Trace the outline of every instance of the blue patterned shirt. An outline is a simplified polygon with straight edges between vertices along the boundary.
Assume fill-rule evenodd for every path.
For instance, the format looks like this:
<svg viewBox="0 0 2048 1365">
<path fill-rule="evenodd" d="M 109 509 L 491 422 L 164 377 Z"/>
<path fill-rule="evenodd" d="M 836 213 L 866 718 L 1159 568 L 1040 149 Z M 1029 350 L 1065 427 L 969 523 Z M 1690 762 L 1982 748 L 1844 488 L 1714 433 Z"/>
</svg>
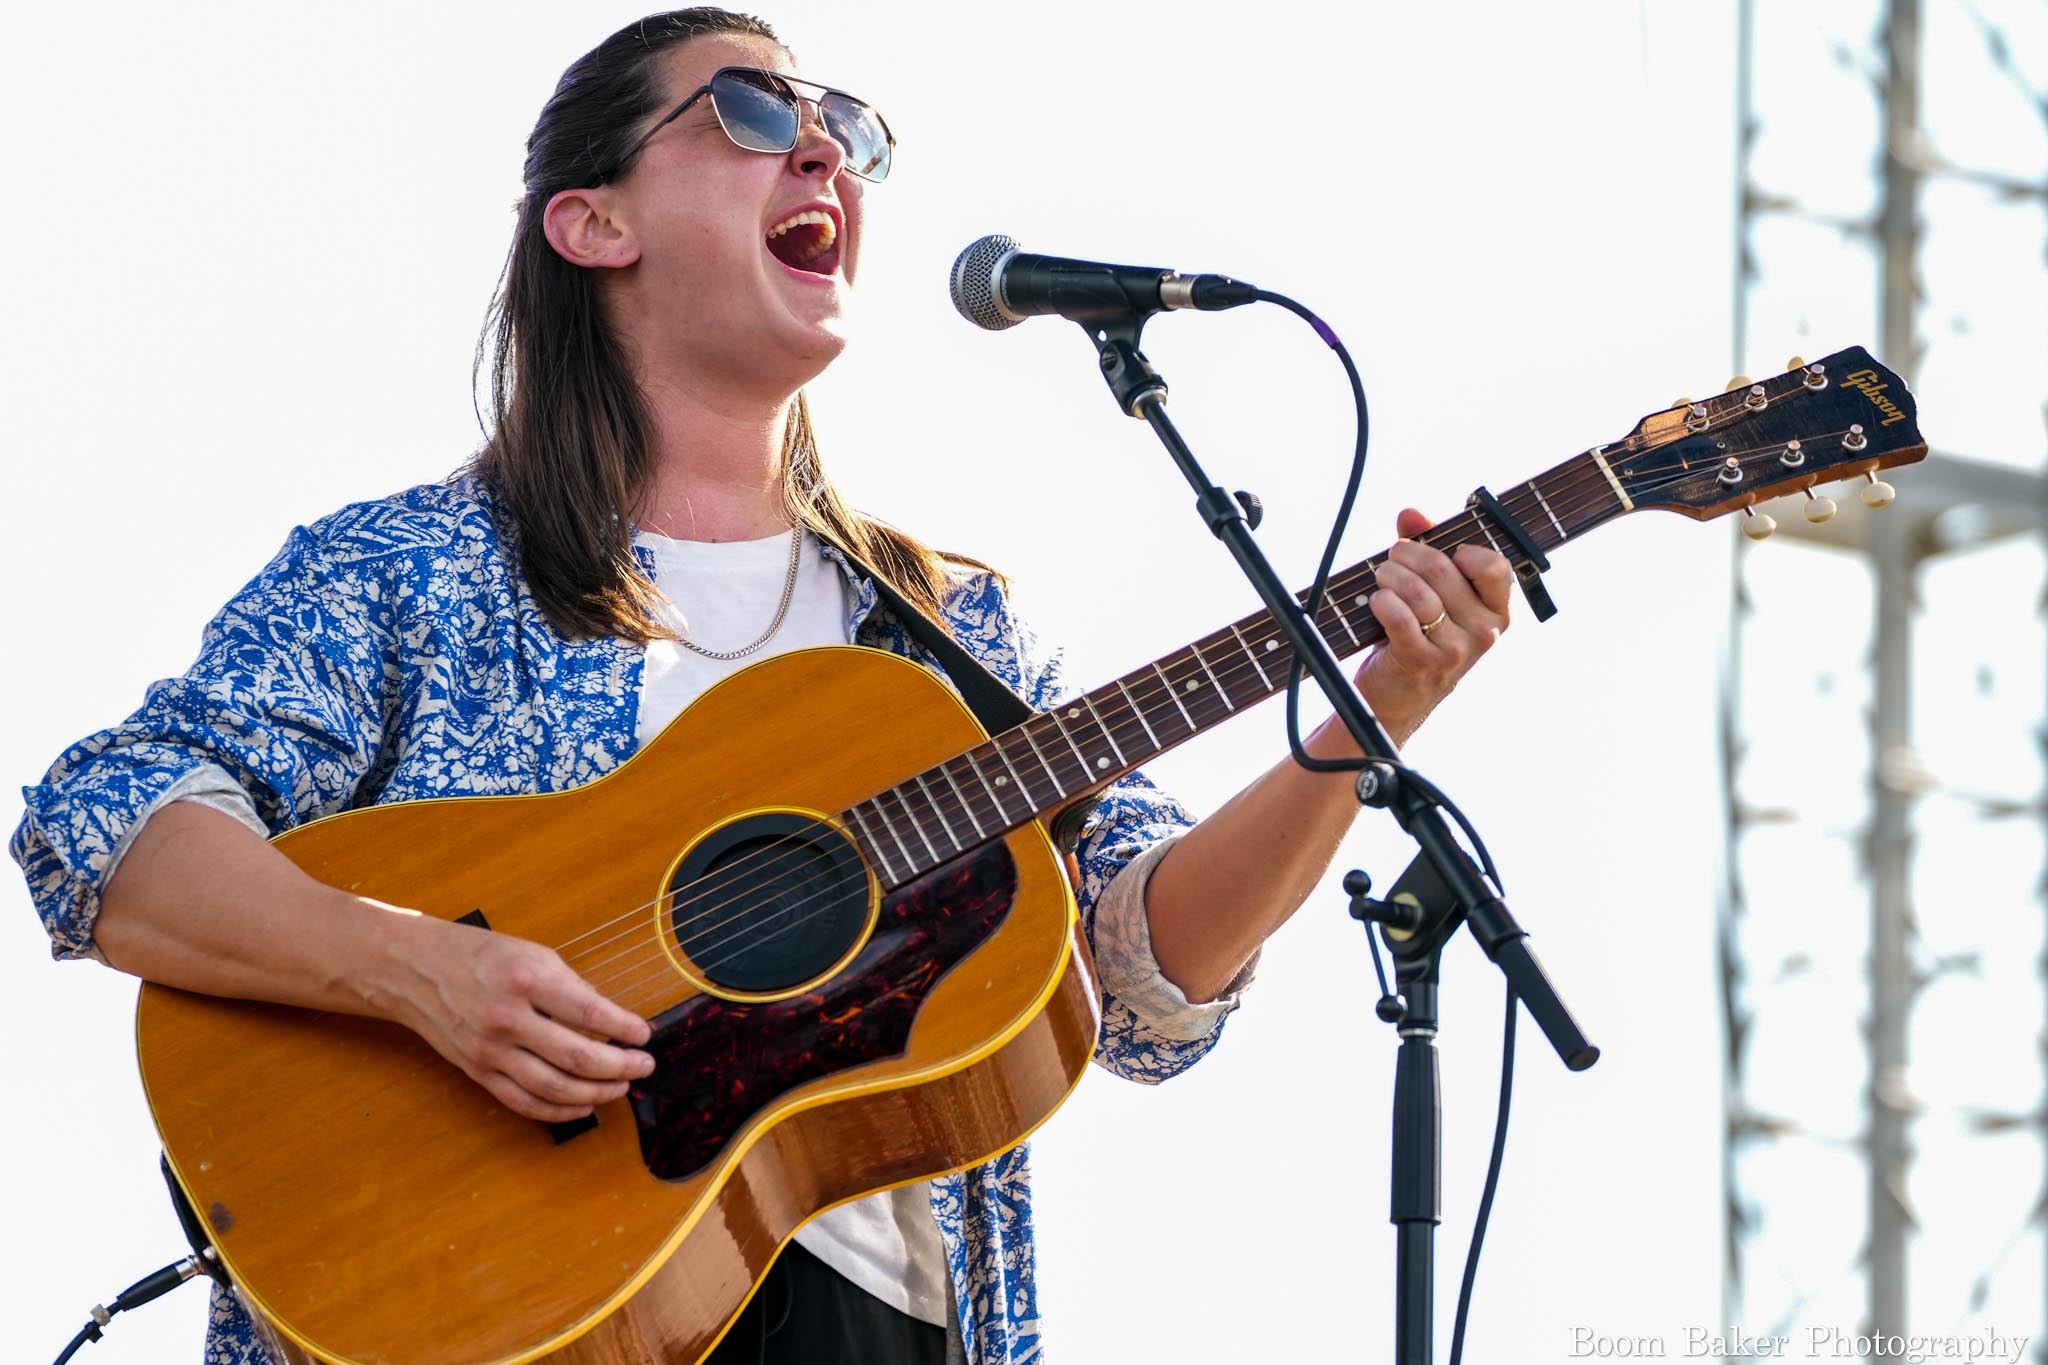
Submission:
<svg viewBox="0 0 2048 1365">
<path fill-rule="evenodd" d="M 100 957 L 92 939 L 100 892 L 141 823 L 163 803 L 232 782 L 271 834 L 356 806 L 433 797 L 556 791 L 596 780 L 633 754 L 643 649 L 613 638 L 565 639 L 538 610 L 486 490 L 469 478 L 347 508 L 292 534 L 278 556 L 205 628 L 199 657 L 183 677 L 155 682 L 132 717 L 69 748 L 25 797 L 27 811 L 11 843 L 59 957 Z M 1080 843 L 1080 905 L 1102 989 L 1102 1024 L 1094 1060 L 1119 1076 L 1154 1084 L 1195 1063 L 1214 1043 L 1237 997 L 1194 1006 L 1159 973 L 1146 929 L 1142 885 L 1167 843 L 1192 822 L 1180 805 L 1135 774 L 1112 785 Z M 979 1365 L 1040 1360 L 1027 1143 L 985 1164 L 932 1182 L 932 1208 L 946 1248 L 967 1356 Z M 994 576 L 976 573 L 952 583 L 944 621 L 965 648 L 1036 709 L 1048 709 L 1063 695 L 1056 657 L 1041 657 Z M 854 590 L 850 632 L 857 643 L 938 666 L 830 546 Z M 217 1290 L 206 1354 L 208 1365 L 272 1365 L 239 1301 Z"/>
</svg>

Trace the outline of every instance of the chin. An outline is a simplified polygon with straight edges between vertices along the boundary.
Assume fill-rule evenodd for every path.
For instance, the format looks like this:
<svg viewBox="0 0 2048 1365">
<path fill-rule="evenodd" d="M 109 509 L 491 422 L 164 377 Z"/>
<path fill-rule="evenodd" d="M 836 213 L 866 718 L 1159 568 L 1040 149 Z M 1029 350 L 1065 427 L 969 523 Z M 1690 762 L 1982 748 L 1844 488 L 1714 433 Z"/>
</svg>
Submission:
<svg viewBox="0 0 2048 1365">
<path fill-rule="evenodd" d="M 802 326 L 799 334 L 784 341 L 784 352 L 790 357 L 792 369 L 787 382 L 792 381 L 792 388 L 799 388 L 817 378 L 834 362 L 847 347 L 848 339 L 841 320 L 836 319 Z"/>
<path fill-rule="evenodd" d="M 807 359 L 813 359 L 822 364 L 835 359 L 848 346 L 852 330 L 849 319 L 843 311 L 832 315 L 805 321 L 801 324 L 804 335 L 801 352 Z"/>
</svg>

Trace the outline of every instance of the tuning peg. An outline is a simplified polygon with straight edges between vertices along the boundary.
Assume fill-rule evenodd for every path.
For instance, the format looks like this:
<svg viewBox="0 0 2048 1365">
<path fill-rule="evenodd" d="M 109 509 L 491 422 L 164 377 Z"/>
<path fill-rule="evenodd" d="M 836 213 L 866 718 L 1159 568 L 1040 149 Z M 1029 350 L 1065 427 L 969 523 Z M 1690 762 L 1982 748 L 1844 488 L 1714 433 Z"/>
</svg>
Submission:
<svg viewBox="0 0 2048 1365">
<path fill-rule="evenodd" d="M 1757 513 L 1753 508 L 1744 507 L 1745 520 L 1742 529 L 1745 536 L 1754 541 L 1761 541 L 1770 537 L 1776 529 L 1776 522 L 1770 515 Z"/>
<path fill-rule="evenodd" d="M 1805 367 L 1806 363 L 1802 357 L 1794 355 L 1789 361 L 1787 365 L 1787 371 L 1796 371 L 1801 370 Z"/>
<path fill-rule="evenodd" d="M 1746 375 L 1737 375 L 1732 377 L 1724 387 L 1723 392 L 1727 393 L 1750 387 L 1753 381 Z"/>
<path fill-rule="evenodd" d="M 1673 401 L 1669 406 L 1673 409 L 1686 408 L 1690 406 L 1693 400 L 1689 397 L 1681 396 Z"/>
<path fill-rule="evenodd" d="M 1817 496 L 1810 488 L 1805 490 L 1808 501 L 1804 509 L 1804 517 L 1810 523 L 1815 525 L 1826 523 L 1834 517 L 1838 509 L 1835 500 L 1829 497 Z"/>
<path fill-rule="evenodd" d="M 1873 509 L 1883 508 L 1891 504 L 1897 495 L 1894 487 L 1887 482 L 1878 479 L 1874 472 L 1867 472 L 1866 477 L 1868 484 L 1861 492 L 1861 499 L 1866 506 Z"/>
</svg>

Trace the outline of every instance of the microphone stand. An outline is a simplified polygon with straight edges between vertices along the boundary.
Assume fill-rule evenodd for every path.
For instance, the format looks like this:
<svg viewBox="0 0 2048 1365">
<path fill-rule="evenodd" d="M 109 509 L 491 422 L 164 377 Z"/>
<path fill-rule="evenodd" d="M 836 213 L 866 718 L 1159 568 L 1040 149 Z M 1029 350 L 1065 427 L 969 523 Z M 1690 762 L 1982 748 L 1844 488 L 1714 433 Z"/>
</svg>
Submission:
<svg viewBox="0 0 2048 1365">
<path fill-rule="evenodd" d="M 1379 920 L 1405 993 L 1396 1070 L 1391 1217 L 1397 1228 L 1396 1365 L 1432 1365 L 1434 1229 L 1440 1218 L 1441 1111 L 1435 1042 L 1438 1014 L 1437 959 L 1443 945 L 1461 923 L 1469 927 L 1569 1069 L 1584 1070 L 1599 1058 L 1554 989 L 1504 902 L 1485 883 L 1421 784 L 1399 780 L 1399 754 L 1318 630 L 1258 548 L 1239 502 L 1210 480 L 1164 411 L 1167 385 L 1137 347 L 1147 315 L 1106 311 L 1097 317 L 1075 318 L 1098 351 L 1102 374 L 1123 413 L 1148 422 L 1196 494 L 1197 509 L 1214 536 L 1223 541 L 1367 760 L 1354 783 L 1360 803 L 1386 809 L 1419 846 L 1417 859 L 1387 902 L 1364 901 L 1369 883 L 1349 887 L 1359 918 Z"/>
</svg>

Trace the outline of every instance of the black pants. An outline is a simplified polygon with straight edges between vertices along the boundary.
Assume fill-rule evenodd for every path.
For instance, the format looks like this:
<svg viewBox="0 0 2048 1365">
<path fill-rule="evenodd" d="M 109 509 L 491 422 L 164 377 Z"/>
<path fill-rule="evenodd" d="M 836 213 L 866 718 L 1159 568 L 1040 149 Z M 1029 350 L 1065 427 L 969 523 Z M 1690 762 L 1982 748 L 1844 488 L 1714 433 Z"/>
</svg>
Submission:
<svg viewBox="0 0 2048 1365">
<path fill-rule="evenodd" d="M 945 1365 L 946 1330 L 905 1315 L 846 1280 L 793 1240 L 785 1247 L 756 1293 L 704 1365 Z"/>
</svg>

